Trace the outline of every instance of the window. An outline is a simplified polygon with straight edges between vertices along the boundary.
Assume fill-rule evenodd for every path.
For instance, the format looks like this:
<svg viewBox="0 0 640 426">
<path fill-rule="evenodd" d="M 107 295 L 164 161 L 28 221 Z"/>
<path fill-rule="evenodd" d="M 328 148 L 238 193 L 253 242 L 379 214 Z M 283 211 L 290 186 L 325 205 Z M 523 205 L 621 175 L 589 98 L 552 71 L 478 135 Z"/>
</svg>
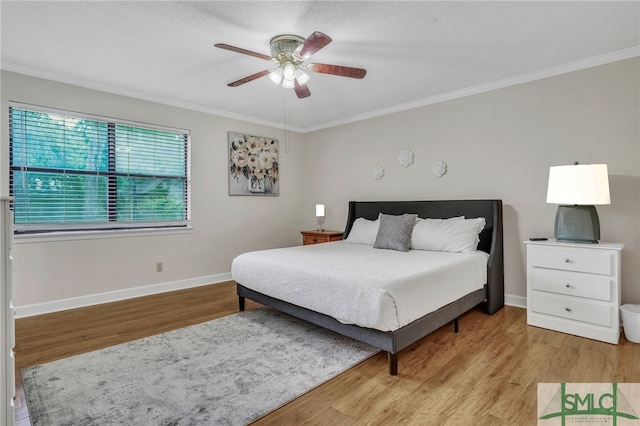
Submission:
<svg viewBox="0 0 640 426">
<path fill-rule="evenodd" d="M 151 126 L 12 103 L 10 109 L 10 189 L 13 200 L 16 233 L 82 230 L 98 230 L 144 228 L 187 227 L 189 221 L 190 179 L 190 139 L 188 131 Z"/>
</svg>

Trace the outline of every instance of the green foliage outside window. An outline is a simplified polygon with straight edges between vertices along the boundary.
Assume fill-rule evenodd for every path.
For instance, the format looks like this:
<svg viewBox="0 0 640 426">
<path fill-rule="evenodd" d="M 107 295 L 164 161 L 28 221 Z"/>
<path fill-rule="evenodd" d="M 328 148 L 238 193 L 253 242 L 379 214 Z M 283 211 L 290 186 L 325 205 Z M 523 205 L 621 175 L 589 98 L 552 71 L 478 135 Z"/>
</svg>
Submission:
<svg viewBox="0 0 640 426">
<path fill-rule="evenodd" d="M 185 225 L 188 219 L 188 134 L 98 120 L 58 115 L 48 112 L 10 108 L 11 191 L 14 198 L 14 216 L 18 231 L 70 229 L 104 228 Z"/>
</svg>

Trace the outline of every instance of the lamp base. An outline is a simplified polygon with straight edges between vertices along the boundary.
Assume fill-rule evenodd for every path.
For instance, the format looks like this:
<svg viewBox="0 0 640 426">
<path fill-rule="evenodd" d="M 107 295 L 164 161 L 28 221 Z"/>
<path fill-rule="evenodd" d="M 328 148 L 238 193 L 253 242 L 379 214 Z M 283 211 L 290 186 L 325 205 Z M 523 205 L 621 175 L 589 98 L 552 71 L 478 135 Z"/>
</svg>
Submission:
<svg viewBox="0 0 640 426">
<path fill-rule="evenodd" d="M 560 205 L 557 210 L 554 231 L 554 235 L 557 241 L 561 241 L 577 243 L 597 244 L 600 237 L 600 230 L 599 219 L 595 205 Z"/>
<path fill-rule="evenodd" d="M 318 226 L 317 231 L 321 232 L 324 231 L 323 226 L 323 225 L 325 221 L 325 217 L 323 216 L 317 216 L 317 218 Z"/>
</svg>

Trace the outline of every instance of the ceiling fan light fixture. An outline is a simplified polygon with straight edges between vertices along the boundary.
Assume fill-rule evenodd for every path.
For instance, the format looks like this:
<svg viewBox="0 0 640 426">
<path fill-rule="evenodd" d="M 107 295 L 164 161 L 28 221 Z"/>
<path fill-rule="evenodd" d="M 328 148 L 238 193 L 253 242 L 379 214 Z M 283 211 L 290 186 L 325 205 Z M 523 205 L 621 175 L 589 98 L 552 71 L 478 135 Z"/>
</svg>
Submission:
<svg viewBox="0 0 640 426">
<path fill-rule="evenodd" d="M 283 69 L 280 67 L 274 69 L 270 72 L 269 77 L 276 85 L 279 85 L 283 78 L 283 73 L 284 75 Z"/>
<path fill-rule="evenodd" d="M 292 78 L 290 79 L 285 77 L 284 79 L 283 77 L 282 86 L 284 88 L 291 89 L 295 87 L 294 78 Z"/>
<path fill-rule="evenodd" d="M 293 63 L 289 62 L 286 62 L 283 66 L 283 75 L 285 79 L 293 80 L 296 76 L 296 68 Z"/>
<path fill-rule="evenodd" d="M 283 75 L 282 82 L 282 87 L 290 89 L 294 88 L 295 84 L 294 80 L 295 80 L 297 73 L 297 67 L 291 62 L 285 62 L 281 67 Z"/>
<path fill-rule="evenodd" d="M 303 85 L 307 83 L 311 77 L 306 73 L 300 68 L 299 67 L 296 71 L 296 79 L 299 85 Z"/>
</svg>

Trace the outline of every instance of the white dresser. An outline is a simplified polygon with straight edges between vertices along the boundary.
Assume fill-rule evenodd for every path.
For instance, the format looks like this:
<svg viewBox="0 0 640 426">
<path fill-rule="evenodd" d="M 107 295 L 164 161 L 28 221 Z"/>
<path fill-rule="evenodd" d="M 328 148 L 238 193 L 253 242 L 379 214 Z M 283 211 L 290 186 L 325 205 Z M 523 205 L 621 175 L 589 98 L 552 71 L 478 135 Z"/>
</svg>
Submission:
<svg viewBox="0 0 640 426">
<path fill-rule="evenodd" d="M 11 254 L 13 235 L 13 217 L 10 208 L 10 200 L 4 197 L 0 201 L 0 312 L 0 414 L 0 425 L 14 425 L 15 369 L 15 361 L 14 356 L 15 336 L 14 309 L 12 304 L 13 294 L 13 261 Z"/>
<path fill-rule="evenodd" d="M 619 342 L 620 334 L 619 308 L 621 297 L 620 287 L 621 253 L 624 245 L 615 243 L 583 244 L 558 242 L 553 240 L 547 241 L 526 241 L 527 253 L 527 324 L 615 344 Z"/>
</svg>

